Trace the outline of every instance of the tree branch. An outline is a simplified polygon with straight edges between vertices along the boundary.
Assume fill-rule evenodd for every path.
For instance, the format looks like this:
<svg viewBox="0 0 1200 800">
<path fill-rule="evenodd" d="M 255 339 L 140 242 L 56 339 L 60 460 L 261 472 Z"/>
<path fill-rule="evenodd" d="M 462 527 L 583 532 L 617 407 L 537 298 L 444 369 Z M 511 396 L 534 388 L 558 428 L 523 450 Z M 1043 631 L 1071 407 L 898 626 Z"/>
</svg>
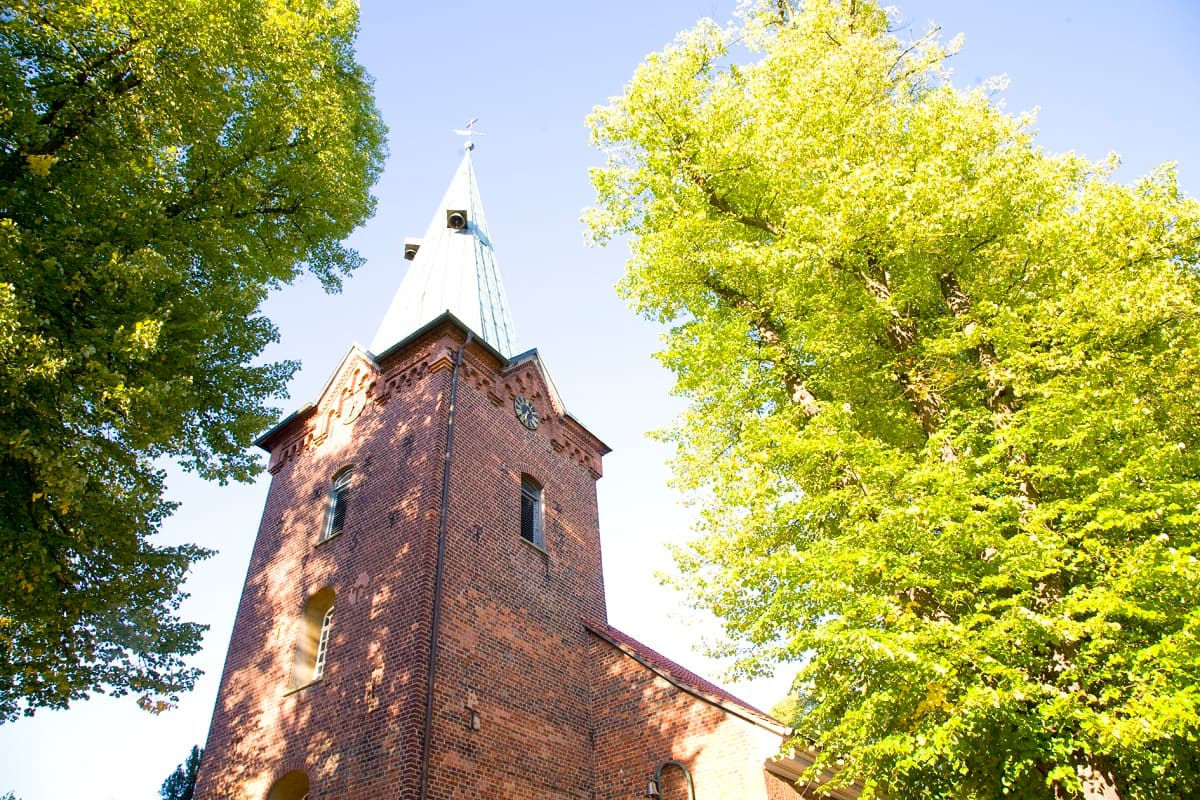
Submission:
<svg viewBox="0 0 1200 800">
<path fill-rule="evenodd" d="M 896 371 L 896 382 L 916 417 L 926 437 L 931 437 L 939 430 L 943 416 L 943 403 L 932 383 L 913 358 L 905 358 L 919 340 L 915 321 L 894 306 L 890 288 L 890 275 L 873 254 L 867 253 L 866 268 L 856 270 L 852 273 L 861 281 L 868 294 L 888 312 L 889 319 L 884 328 L 884 335 L 894 352 L 901 357 L 900 369 Z M 942 461 L 954 461 L 958 456 L 948 441 L 941 444 Z M 836 257 L 831 264 L 837 270 L 847 270 Z"/>
<path fill-rule="evenodd" d="M 982 341 L 976 347 L 976 359 L 984 374 L 986 389 L 985 405 L 993 412 L 996 428 L 1003 427 L 1017 409 L 1015 393 L 1009 384 L 1000 380 L 997 357 L 992 341 Z M 975 323 L 969 321 L 970 299 L 953 273 L 946 270 L 939 275 L 939 285 L 944 299 L 951 313 L 963 326 L 964 330 Z M 1026 509 L 1035 507 L 1040 499 L 1040 494 L 1028 476 L 1030 460 L 1028 454 L 1010 449 L 1010 463 L 1015 467 L 1018 474 L 1018 492 Z"/>
<path fill-rule="evenodd" d="M 770 313 L 744 293 L 726 285 L 717 280 L 716 276 L 710 273 L 702 279 L 702 284 L 727 305 L 749 313 L 761 341 L 770 345 L 783 345 L 782 326 L 773 319 Z M 784 370 L 784 377 L 786 388 L 790 392 L 792 401 L 798 405 L 807 418 L 815 418 L 821 411 L 820 403 L 808 388 L 800 376 Z"/>
</svg>

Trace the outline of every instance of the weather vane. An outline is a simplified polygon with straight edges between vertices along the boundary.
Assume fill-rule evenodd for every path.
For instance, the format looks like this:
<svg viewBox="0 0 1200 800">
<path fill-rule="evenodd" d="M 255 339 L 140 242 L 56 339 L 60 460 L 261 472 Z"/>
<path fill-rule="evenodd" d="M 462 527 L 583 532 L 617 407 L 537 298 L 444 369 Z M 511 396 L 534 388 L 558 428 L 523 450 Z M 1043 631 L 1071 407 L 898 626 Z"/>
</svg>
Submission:
<svg viewBox="0 0 1200 800">
<path fill-rule="evenodd" d="M 462 129 L 454 129 L 455 133 L 466 137 L 466 141 L 463 147 L 467 150 L 472 150 L 474 147 L 473 136 L 477 135 L 481 136 L 486 134 L 473 130 L 473 127 L 478 120 L 478 116 L 470 120 Z"/>
</svg>

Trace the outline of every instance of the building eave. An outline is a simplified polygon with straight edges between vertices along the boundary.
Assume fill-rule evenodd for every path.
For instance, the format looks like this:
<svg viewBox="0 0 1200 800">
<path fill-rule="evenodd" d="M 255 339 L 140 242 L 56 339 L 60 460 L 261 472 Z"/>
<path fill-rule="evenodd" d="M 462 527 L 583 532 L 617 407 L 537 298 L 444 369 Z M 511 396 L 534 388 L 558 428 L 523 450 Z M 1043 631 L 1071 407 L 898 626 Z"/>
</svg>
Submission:
<svg viewBox="0 0 1200 800">
<path fill-rule="evenodd" d="M 309 402 L 284 417 L 277 423 L 254 440 L 251 444 L 270 453 L 270 443 L 279 433 L 289 426 L 296 420 L 306 415 L 316 407 L 315 403 Z"/>
<path fill-rule="evenodd" d="M 473 336 L 473 342 L 479 345 L 487 352 L 496 358 L 502 365 L 507 364 L 509 360 L 498 350 L 449 310 L 446 310 L 418 328 L 411 333 L 379 353 L 370 353 L 376 363 L 381 364 L 394 354 L 405 349 L 415 341 L 437 328 L 448 323 L 460 329 L 464 334 L 469 333 Z"/>
<path fill-rule="evenodd" d="M 836 770 L 828 768 L 815 777 L 805 777 L 806 773 L 815 761 L 816 755 L 810 751 L 795 750 L 786 754 L 782 753 L 767 761 L 764 768 L 770 773 L 797 785 L 802 784 L 806 787 L 820 787 L 830 782 L 836 775 Z M 861 794 L 863 787 L 856 783 L 846 786 L 840 786 L 826 789 L 825 796 L 839 800 L 857 800 Z"/>
</svg>

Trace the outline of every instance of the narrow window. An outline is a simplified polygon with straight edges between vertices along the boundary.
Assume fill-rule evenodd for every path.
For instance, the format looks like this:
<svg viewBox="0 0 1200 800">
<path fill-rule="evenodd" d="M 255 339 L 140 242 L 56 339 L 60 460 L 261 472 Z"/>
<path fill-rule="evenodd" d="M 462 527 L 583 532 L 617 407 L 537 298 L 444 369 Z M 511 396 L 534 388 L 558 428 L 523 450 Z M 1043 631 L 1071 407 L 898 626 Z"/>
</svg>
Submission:
<svg viewBox="0 0 1200 800">
<path fill-rule="evenodd" d="M 351 468 L 347 468 L 338 473 L 333 480 L 325 525 L 321 538 L 322 541 L 333 537 L 341 533 L 344 527 L 349 500 L 352 472 Z"/>
<path fill-rule="evenodd" d="M 322 618 L 313 671 L 312 680 L 316 680 L 322 677 L 328 650 L 333 614 L 334 609 L 331 605 Z"/>
<path fill-rule="evenodd" d="M 320 679 L 324 673 L 330 644 L 335 595 L 332 588 L 326 587 L 313 595 L 306 604 L 303 612 L 292 671 L 291 684 L 292 689 L 303 687 Z"/>
<path fill-rule="evenodd" d="M 543 514 L 543 498 L 542 487 L 527 475 L 523 475 L 521 486 L 521 534 L 524 539 L 539 547 L 544 547 Z"/>
</svg>

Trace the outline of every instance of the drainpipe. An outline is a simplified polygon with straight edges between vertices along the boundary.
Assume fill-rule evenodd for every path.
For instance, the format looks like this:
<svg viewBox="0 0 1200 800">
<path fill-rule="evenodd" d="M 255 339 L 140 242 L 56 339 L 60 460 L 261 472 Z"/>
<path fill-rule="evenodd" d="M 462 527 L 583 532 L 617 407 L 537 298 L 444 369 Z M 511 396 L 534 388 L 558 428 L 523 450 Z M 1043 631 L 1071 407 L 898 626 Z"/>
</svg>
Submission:
<svg viewBox="0 0 1200 800">
<path fill-rule="evenodd" d="M 427 798 L 431 752 L 435 681 L 444 575 L 445 546 L 455 419 L 458 379 L 464 352 L 473 339 L 473 333 L 468 330 L 467 337 L 456 354 L 452 372 L 443 465 L 441 505 L 437 543 L 430 645 L 427 667 L 427 686 L 424 721 L 419 798 L 423 800 Z"/>
</svg>

